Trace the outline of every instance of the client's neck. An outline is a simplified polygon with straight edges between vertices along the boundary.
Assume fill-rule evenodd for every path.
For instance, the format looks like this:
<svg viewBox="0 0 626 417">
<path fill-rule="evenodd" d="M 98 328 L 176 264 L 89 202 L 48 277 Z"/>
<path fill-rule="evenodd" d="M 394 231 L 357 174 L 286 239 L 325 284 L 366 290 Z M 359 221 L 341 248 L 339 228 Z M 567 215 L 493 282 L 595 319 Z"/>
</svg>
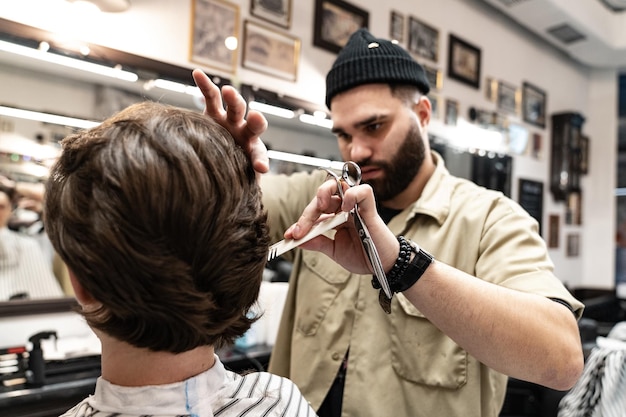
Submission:
<svg viewBox="0 0 626 417">
<path fill-rule="evenodd" d="M 189 351 L 177 354 L 165 352 L 154 352 L 147 349 L 137 348 L 128 344 L 109 337 L 100 335 L 102 346 L 102 377 L 111 383 L 122 386 L 160 385 L 179 382 L 199 374 L 211 368 L 215 362 L 213 346 L 202 346 Z"/>
</svg>

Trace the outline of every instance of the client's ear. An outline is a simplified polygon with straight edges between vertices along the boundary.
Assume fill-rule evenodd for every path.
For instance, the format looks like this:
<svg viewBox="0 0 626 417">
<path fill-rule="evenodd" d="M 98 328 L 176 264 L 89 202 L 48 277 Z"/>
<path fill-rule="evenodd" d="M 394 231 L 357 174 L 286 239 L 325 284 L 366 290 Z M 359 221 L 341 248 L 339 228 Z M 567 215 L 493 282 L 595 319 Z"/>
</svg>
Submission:
<svg viewBox="0 0 626 417">
<path fill-rule="evenodd" d="M 96 301 L 91 295 L 80 283 L 74 274 L 71 269 L 68 268 L 69 275 L 71 284 L 74 291 L 75 297 L 80 305 L 84 307 L 87 305 L 95 303 Z"/>
</svg>

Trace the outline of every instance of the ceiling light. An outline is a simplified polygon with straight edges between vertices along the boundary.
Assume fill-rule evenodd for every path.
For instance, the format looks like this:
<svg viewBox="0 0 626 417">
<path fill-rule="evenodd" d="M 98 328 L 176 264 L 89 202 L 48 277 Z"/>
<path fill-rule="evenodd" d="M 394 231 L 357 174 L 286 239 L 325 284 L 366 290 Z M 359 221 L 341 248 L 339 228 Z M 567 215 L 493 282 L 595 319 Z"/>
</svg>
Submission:
<svg viewBox="0 0 626 417">
<path fill-rule="evenodd" d="M 149 90 L 156 87 L 157 88 L 165 89 L 173 92 L 182 93 L 194 96 L 203 96 L 198 87 L 164 79 L 155 79 L 147 82 L 144 86 L 145 90 Z"/>
<path fill-rule="evenodd" d="M 99 122 L 88 120 L 40 112 L 27 110 L 4 106 L 0 106 L 0 115 L 5 116 L 37 121 L 65 126 L 80 128 L 90 128 L 99 124 Z"/>
<path fill-rule="evenodd" d="M 248 106 L 251 109 L 259 111 L 263 113 L 269 114 L 280 117 L 288 119 L 292 119 L 295 115 L 294 111 L 280 107 L 275 106 L 255 101 L 251 101 Z"/>
<path fill-rule="evenodd" d="M 308 114 L 302 114 L 299 116 L 299 120 L 304 123 L 318 126 L 330 129 L 332 128 L 333 124 L 332 120 L 315 116 Z"/>
<path fill-rule="evenodd" d="M 119 79 L 132 82 L 137 81 L 138 77 L 135 73 L 118 68 L 110 67 L 90 62 L 40 50 L 0 40 L 0 51 L 8 52 L 64 66 L 94 73 L 101 75 Z"/>
<path fill-rule="evenodd" d="M 328 159 L 324 159 L 320 158 L 312 157 L 289 153 L 272 150 L 268 150 L 267 154 L 270 159 L 278 160 L 300 164 L 308 165 L 318 167 L 326 168 L 330 168 L 340 170 L 343 168 L 343 162 L 336 161 L 332 161 Z"/>
<path fill-rule="evenodd" d="M 127 10 L 130 6 L 130 0 L 65 0 L 67 1 L 81 6 L 82 7 L 86 5 L 90 7 L 96 8 L 100 11 L 105 12 L 122 12 Z"/>
</svg>

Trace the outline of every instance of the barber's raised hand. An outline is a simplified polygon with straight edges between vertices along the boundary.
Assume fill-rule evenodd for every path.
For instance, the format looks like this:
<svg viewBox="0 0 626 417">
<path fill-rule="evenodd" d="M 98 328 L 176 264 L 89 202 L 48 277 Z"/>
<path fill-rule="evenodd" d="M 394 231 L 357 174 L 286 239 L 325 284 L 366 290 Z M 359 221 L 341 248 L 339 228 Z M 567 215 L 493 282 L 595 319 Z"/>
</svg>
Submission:
<svg viewBox="0 0 626 417">
<path fill-rule="evenodd" d="M 267 129 L 267 120 L 259 111 L 249 110 L 246 118 L 246 102 L 236 89 L 231 86 L 223 86 L 221 91 L 201 69 L 195 69 L 192 73 L 195 82 L 205 98 L 205 114 L 213 119 L 230 132 L 239 145 L 250 157 L 255 171 L 262 173 L 269 171 L 269 160 L 267 154 L 267 149 L 259 136 Z M 225 110 L 223 103 L 227 105 Z"/>
<path fill-rule="evenodd" d="M 323 183 L 319 188 L 316 196 L 305 209 L 298 221 L 285 232 L 284 237 L 290 239 L 298 239 L 303 237 L 318 220 L 323 220 L 326 213 L 335 213 L 341 211 L 350 211 L 358 204 L 359 212 L 368 229 L 377 249 L 385 271 L 389 271 L 397 259 L 399 251 L 399 244 L 397 239 L 377 213 L 375 200 L 372 188 L 365 184 L 349 187 L 344 183 L 344 196 L 343 201 L 337 194 L 337 181 L 332 179 Z M 351 217 L 347 222 L 337 227 L 334 240 L 322 235 L 300 245 L 304 249 L 322 252 L 342 266 L 353 273 L 366 274 L 372 273 L 354 223 Z"/>
</svg>

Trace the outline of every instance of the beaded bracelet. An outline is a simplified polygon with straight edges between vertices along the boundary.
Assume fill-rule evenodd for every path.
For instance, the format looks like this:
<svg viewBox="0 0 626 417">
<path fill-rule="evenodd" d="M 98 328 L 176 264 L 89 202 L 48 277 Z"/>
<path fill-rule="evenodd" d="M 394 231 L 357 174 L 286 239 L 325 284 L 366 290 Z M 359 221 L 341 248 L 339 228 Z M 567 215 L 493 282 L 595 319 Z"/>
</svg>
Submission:
<svg viewBox="0 0 626 417">
<path fill-rule="evenodd" d="M 411 258 L 412 247 L 409 241 L 403 236 L 399 236 L 397 237 L 400 247 L 398 257 L 392 268 L 386 276 L 393 294 L 394 292 L 394 284 L 402 277 L 409 265 Z M 374 274 L 372 281 L 372 286 L 376 289 L 381 289 L 378 279 Z"/>
<path fill-rule="evenodd" d="M 415 284 L 434 260 L 432 256 L 427 252 L 414 243 L 409 241 L 402 236 L 399 236 L 400 249 L 398 257 L 391 270 L 387 275 L 387 280 L 392 293 L 403 292 Z M 375 289 L 381 288 L 375 275 L 372 280 L 372 284 Z M 411 262 L 411 252 L 415 253 L 415 256 Z"/>
</svg>

